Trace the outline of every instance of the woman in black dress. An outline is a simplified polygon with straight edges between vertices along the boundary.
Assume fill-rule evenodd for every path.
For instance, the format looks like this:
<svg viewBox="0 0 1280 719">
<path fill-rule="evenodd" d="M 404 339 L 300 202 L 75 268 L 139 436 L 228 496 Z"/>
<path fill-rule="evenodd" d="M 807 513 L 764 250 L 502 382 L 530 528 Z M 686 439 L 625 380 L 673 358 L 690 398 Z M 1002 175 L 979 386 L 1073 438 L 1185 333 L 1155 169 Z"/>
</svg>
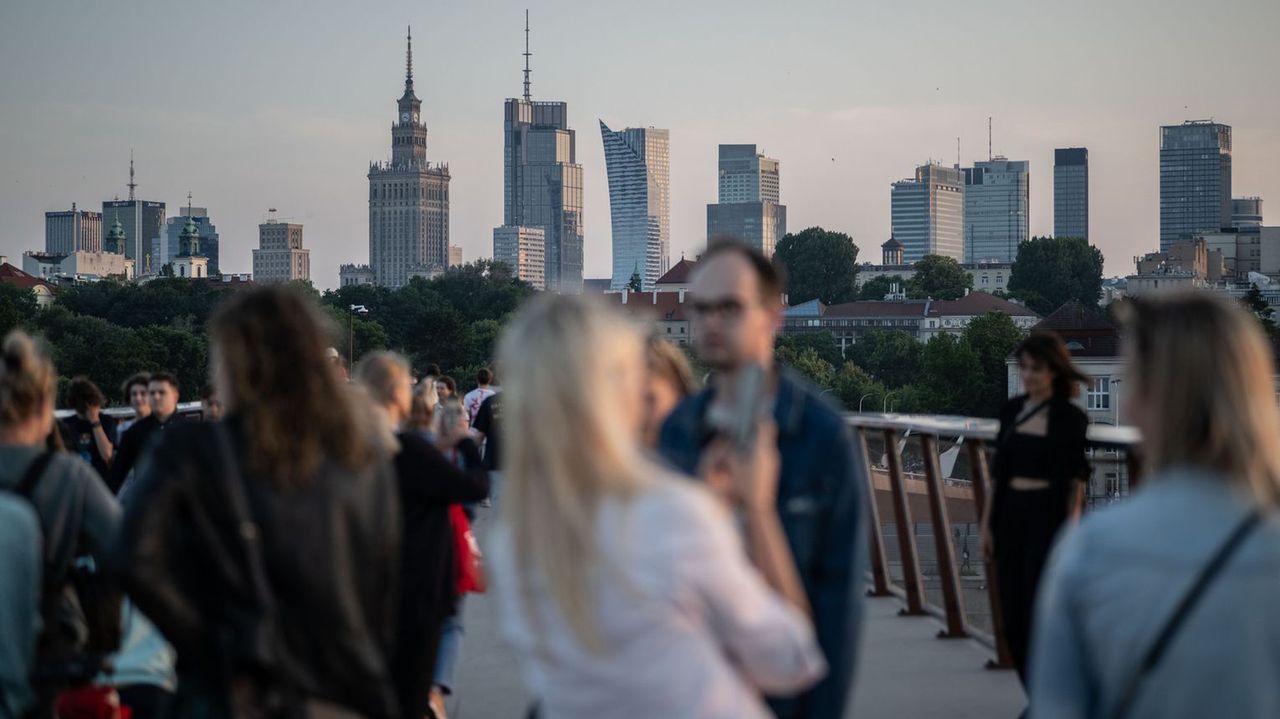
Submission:
<svg viewBox="0 0 1280 719">
<path fill-rule="evenodd" d="M 1039 332 L 1031 334 L 1016 350 L 1019 372 L 1026 394 L 1010 399 L 1002 410 L 992 474 L 995 486 L 985 529 L 985 550 L 994 560 L 1005 634 L 1014 665 L 1024 686 L 1036 588 L 1056 534 L 1068 518 L 1078 513 L 1083 496 L 1083 487 L 1090 470 L 1085 454 L 1088 419 L 1084 411 L 1072 402 L 1086 376 L 1073 366 L 1067 347 L 1055 333 Z"/>
</svg>

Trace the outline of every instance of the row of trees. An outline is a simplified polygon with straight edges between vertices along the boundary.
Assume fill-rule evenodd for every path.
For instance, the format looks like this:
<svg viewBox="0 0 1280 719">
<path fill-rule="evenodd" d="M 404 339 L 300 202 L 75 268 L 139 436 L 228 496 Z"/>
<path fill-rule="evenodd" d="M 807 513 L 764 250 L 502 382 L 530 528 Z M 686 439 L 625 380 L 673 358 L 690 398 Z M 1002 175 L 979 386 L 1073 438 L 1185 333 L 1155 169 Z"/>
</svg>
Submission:
<svg viewBox="0 0 1280 719">
<path fill-rule="evenodd" d="M 816 299 L 828 305 L 864 299 L 882 299 L 896 283 L 909 298 L 957 299 L 972 287 L 972 277 L 952 258 L 934 255 L 926 256 L 916 263 L 913 277 L 887 276 L 874 278 L 858 287 L 858 248 L 847 234 L 811 227 L 798 233 L 788 234 L 777 244 L 775 257 L 787 270 L 789 299 L 793 304 Z M 1020 243 L 1008 284 L 1008 297 L 1018 300 L 1039 314 L 1047 314 L 1074 298 L 1088 307 L 1096 307 L 1101 293 L 1103 258 L 1101 252 L 1083 239 L 1039 237 Z"/>
<path fill-rule="evenodd" d="M 972 320 L 960 335 L 937 334 L 924 344 L 903 331 L 872 330 L 842 354 L 833 334 L 826 332 L 778 337 L 776 351 L 778 360 L 803 374 L 840 401 L 849 410 L 893 409 L 899 412 L 996 417 L 1007 396 L 1007 359 L 1025 335 L 1007 315 L 993 312 Z"/>
<path fill-rule="evenodd" d="M 158 278 L 143 284 L 124 284 L 107 281 L 61 288 L 53 305 L 39 310 L 31 291 L 0 283 L 0 336 L 18 326 L 43 336 L 50 346 L 62 382 L 75 375 L 86 375 L 99 385 L 109 397 L 119 401 L 119 385 L 134 372 L 166 370 L 176 374 L 188 400 L 208 386 L 208 342 L 205 326 L 214 309 L 235 288 L 183 279 Z M 345 355 L 352 351 L 356 360 L 368 351 L 391 348 L 404 353 L 419 370 L 435 362 L 466 387 L 478 369 L 491 361 L 500 325 L 534 290 L 526 283 L 511 278 L 505 267 L 481 260 L 428 280 L 417 278 L 398 290 L 368 286 L 348 287 L 320 294 L 305 282 L 300 289 L 313 295 L 333 321 L 331 343 Z M 358 315 L 349 308 L 362 305 L 367 312 Z"/>
</svg>

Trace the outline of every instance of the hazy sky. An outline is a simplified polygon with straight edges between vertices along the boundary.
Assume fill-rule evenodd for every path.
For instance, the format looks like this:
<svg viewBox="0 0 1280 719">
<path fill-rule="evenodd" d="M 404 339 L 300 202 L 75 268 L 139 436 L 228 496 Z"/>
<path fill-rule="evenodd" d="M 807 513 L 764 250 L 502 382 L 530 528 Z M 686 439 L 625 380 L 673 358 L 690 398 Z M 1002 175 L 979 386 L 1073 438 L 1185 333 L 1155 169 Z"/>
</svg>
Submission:
<svg viewBox="0 0 1280 719">
<path fill-rule="evenodd" d="M 955 163 L 958 136 L 963 164 L 987 157 L 987 115 L 994 116 L 994 152 L 1031 162 L 1031 231 L 1052 233 L 1052 149 L 1083 145 L 1091 150 L 1091 237 L 1106 255 L 1108 275 L 1131 273 L 1133 256 L 1158 247 L 1158 125 L 1211 117 L 1234 126 L 1234 195 L 1263 195 L 1270 224 L 1280 222 L 1280 2 L 1272 0 L 839 1 L 451 2 L 72 2 L 68 0 L 0 0 L 0 255 L 43 248 L 43 213 L 126 195 L 129 150 L 135 150 L 140 198 L 206 206 L 220 233 L 224 271 L 247 271 L 268 206 L 303 224 L 315 284 L 336 286 L 339 263 L 368 261 L 367 167 L 391 154 L 389 130 L 403 80 L 405 25 L 413 24 L 416 87 L 430 131 L 428 157 L 449 163 L 453 177 L 451 235 L 469 260 L 491 254 L 491 229 L 502 221 L 502 102 L 521 93 L 523 9 L 531 8 L 534 98 L 567 101 L 585 176 L 586 276 L 606 277 L 610 266 L 610 226 L 606 177 L 597 118 L 616 128 L 651 125 L 671 130 L 672 261 L 705 243 L 705 204 L 715 201 L 717 143 L 753 143 L 780 160 L 789 230 L 819 225 L 851 234 L 865 259 L 875 261 L 889 232 L 890 185 L 930 158 Z"/>
</svg>

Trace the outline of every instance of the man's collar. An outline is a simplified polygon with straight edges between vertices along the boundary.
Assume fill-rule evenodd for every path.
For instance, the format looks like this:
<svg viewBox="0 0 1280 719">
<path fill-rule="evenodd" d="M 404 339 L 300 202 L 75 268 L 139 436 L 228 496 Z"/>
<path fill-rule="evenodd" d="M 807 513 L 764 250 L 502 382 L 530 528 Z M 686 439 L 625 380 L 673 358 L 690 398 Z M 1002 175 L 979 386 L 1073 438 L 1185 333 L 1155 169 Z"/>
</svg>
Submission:
<svg viewBox="0 0 1280 719">
<path fill-rule="evenodd" d="M 773 415 L 779 434 L 794 434 L 800 431 L 805 401 L 805 392 L 801 384 L 789 369 L 775 365 L 774 370 L 776 380 Z M 694 399 L 695 404 L 692 416 L 703 420 L 715 396 L 716 382 L 708 382 L 707 390 Z"/>
</svg>

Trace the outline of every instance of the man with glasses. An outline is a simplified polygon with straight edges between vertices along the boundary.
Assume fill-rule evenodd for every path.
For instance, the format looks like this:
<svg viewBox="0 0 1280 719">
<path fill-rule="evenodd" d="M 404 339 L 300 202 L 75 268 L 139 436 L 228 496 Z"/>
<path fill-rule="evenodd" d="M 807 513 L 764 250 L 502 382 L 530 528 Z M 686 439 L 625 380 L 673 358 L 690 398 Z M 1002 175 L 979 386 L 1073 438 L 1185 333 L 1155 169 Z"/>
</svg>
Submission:
<svg viewBox="0 0 1280 719">
<path fill-rule="evenodd" d="M 816 633 L 830 669 L 828 676 L 811 690 L 797 697 L 770 700 L 770 706 L 780 719 L 839 719 L 846 714 L 854 672 L 860 623 L 867 526 L 863 517 L 867 493 L 866 466 L 840 414 L 820 398 L 817 391 L 793 373 L 774 365 L 774 339 L 782 324 L 784 280 L 781 271 L 759 252 L 731 239 L 712 243 L 695 269 L 690 287 L 693 341 L 701 357 L 714 372 L 706 390 L 678 404 L 661 431 L 660 452 L 678 469 L 695 476 L 703 451 L 716 432 L 708 418 L 730 401 L 726 388 L 734 386 L 739 375 L 753 365 L 764 369 L 781 461 L 776 506 L 813 611 Z"/>
</svg>

